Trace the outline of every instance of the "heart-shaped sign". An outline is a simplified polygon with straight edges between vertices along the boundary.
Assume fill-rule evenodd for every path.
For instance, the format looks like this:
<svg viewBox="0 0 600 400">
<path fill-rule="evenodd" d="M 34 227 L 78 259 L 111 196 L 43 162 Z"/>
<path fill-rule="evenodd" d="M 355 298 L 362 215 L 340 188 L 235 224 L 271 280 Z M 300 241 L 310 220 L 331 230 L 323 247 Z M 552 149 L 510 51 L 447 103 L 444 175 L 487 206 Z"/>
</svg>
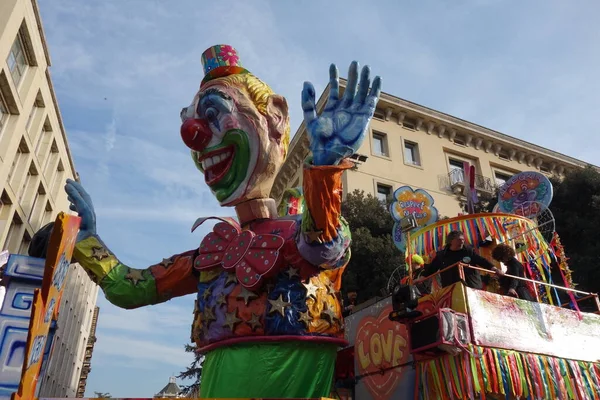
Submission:
<svg viewBox="0 0 600 400">
<path fill-rule="evenodd" d="M 364 378 L 363 381 L 374 399 L 383 400 L 391 399 L 404 374 L 412 367 L 408 366 L 395 368 L 388 370 L 383 374 L 377 372 L 409 361 L 410 355 L 408 345 L 408 334 L 404 325 L 389 320 L 388 316 L 392 309 L 392 305 L 383 308 L 378 318 L 369 316 L 362 319 L 356 332 L 355 349 L 357 368 L 359 375 L 375 373 Z"/>
</svg>

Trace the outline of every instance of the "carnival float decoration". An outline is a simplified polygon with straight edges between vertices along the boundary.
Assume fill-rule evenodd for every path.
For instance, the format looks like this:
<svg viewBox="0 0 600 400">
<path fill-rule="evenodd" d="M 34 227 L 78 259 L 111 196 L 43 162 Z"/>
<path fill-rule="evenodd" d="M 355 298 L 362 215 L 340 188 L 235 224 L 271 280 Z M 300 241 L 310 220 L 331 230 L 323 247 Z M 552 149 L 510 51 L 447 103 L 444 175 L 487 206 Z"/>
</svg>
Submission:
<svg viewBox="0 0 600 400">
<path fill-rule="evenodd" d="M 597 294 L 575 290 L 564 249 L 554 228 L 554 221 L 549 208 L 552 190 L 550 182 L 535 172 L 526 172 L 513 177 L 500 191 L 499 203 L 511 211 L 461 215 L 414 228 L 405 221 L 401 222 L 410 233 L 406 249 L 407 258 L 416 253 L 428 263 L 447 245 L 446 238 L 450 232 L 459 231 L 464 234 L 465 242 L 480 255 L 490 260 L 494 248 L 502 243 L 515 249 L 516 258 L 525 266 L 524 277 L 519 278 L 527 285 L 535 301 L 528 301 L 506 295 L 495 282 L 498 277 L 484 269 L 478 271 L 489 278 L 482 290 L 470 288 L 461 281 L 442 288 L 436 278 L 442 271 L 407 284 L 396 284 L 391 295 L 370 306 L 359 309 L 345 319 L 348 347 L 340 351 L 340 357 L 354 361 L 353 371 L 345 370 L 340 366 L 337 376 L 342 388 L 347 376 L 351 376 L 353 397 L 366 400 L 423 399 L 600 399 L 600 302 Z M 409 287 L 430 281 L 430 291 L 418 297 Z M 458 268 L 461 276 L 471 267 L 469 259 L 446 268 Z M 579 303 L 590 300 L 588 307 L 580 309 Z"/>
<path fill-rule="evenodd" d="M 275 177 L 287 154 L 290 132 L 287 101 L 242 66 L 237 51 L 229 45 L 217 45 L 206 50 L 201 57 L 205 75 L 191 105 L 182 110 L 181 137 L 207 184 L 221 206 L 235 208 L 237 218 L 199 217 L 191 230 L 210 220 L 218 220 L 212 231 L 201 242 L 198 248 L 169 257 L 145 269 L 136 269 L 123 264 L 102 240 L 96 230 L 94 209 L 90 197 L 79 183 L 68 180 L 66 190 L 73 210 L 77 211 L 82 221 L 74 253 L 75 258 L 99 285 L 109 301 L 117 306 L 129 309 L 165 302 L 172 298 L 198 292 L 191 338 L 205 356 L 200 397 L 308 398 L 326 396 L 330 391 L 338 346 L 345 345 L 339 293 L 342 273 L 350 258 L 350 229 L 341 216 L 342 173 L 353 165 L 348 159 L 361 144 L 379 98 L 381 81 L 377 76 L 371 82 L 369 66 L 360 71 L 356 61 L 351 64 L 345 93 L 340 97 L 337 67 L 330 66 L 330 95 L 323 112 L 317 116 L 314 87 L 306 81 L 302 93 L 302 105 L 311 154 L 303 166 L 302 202 L 281 212 L 287 216 L 279 218 L 274 200 L 268 197 Z"/>
</svg>

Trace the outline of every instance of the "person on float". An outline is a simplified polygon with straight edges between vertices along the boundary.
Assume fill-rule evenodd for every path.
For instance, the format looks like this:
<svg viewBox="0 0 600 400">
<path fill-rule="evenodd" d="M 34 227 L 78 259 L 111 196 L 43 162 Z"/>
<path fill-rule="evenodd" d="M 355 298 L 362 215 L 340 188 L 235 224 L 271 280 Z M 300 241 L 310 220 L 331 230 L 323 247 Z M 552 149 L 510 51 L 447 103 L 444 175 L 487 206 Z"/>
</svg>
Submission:
<svg viewBox="0 0 600 400">
<path fill-rule="evenodd" d="M 422 257 L 418 254 L 414 254 L 409 260 L 408 256 L 406 260 L 407 264 L 410 260 L 411 265 L 413 278 L 413 282 L 420 279 L 425 277 L 424 273 L 425 269 L 425 263 Z M 431 281 L 425 281 L 416 284 L 416 287 L 419 292 L 419 295 L 425 295 L 431 292 Z M 401 279 L 401 285 L 409 285 L 409 279 L 408 275 Z"/>
<path fill-rule="evenodd" d="M 65 188 L 73 210 L 83 218 L 73 256 L 100 286 L 110 303 L 129 309 L 164 302 L 174 297 L 198 292 L 191 337 L 205 357 L 200 395 L 204 397 L 310 398 L 329 395 L 338 346 L 345 346 L 340 295 L 341 277 L 350 257 L 350 229 L 341 216 L 342 173 L 353 165 L 348 159 L 361 145 L 380 95 L 381 80 L 376 76 L 371 84 L 370 67 L 364 67 L 360 75 L 358 63 L 351 63 L 346 91 L 340 98 L 337 67 L 331 65 L 329 98 L 321 115 L 316 114 L 314 86 L 306 81 L 302 93 L 302 105 L 311 153 L 303 167 L 303 214 L 278 218 L 275 201 L 269 197 L 272 184 L 287 154 L 290 132 L 287 102 L 267 85 L 241 66 L 237 52 L 228 44 L 208 48 L 202 58 L 205 76 L 191 105 L 181 111 L 183 141 L 191 150 L 192 159 L 204 175 L 206 183 L 222 206 L 235 208 L 238 221 L 222 217 L 197 248 L 165 259 L 145 269 L 136 269 L 125 265 L 110 251 L 97 234 L 94 209 L 90 197 L 79 183 L 69 180 Z M 193 230 L 211 217 L 197 220 Z"/>
<path fill-rule="evenodd" d="M 494 266 L 491 262 L 475 253 L 472 247 L 465 246 L 465 241 L 464 234 L 459 231 L 452 231 L 447 235 L 445 248 L 438 252 L 432 261 L 424 270 L 423 276 L 429 276 L 452 265 L 456 264 L 460 262 L 471 265 L 490 270 L 500 276 L 504 273 Z M 481 275 L 478 270 L 470 268 L 464 268 L 465 285 L 475 289 L 482 289 L 483 285 Z M 458 266 L 457 267 L 448 269 L 440 274 L 442 287 L 446 287 L 462 280 L 461 279 Z"/>
<path fill-rule="evenodd" d="M 492 256 L 495 260 L 504 264 L 507 268 L 506 273 L 508 275 L 524 278 L 525 276 L 525 267 L 517 260 L 515 250 L 511 246 L 504 244 L 499 244 L 492 250 Z M 500 285 L 506 295 L 530 301 L 534 301 L 534 299 L 526 285 L 525 281 L 506 276 L 500 278 Z"/>
</svg>

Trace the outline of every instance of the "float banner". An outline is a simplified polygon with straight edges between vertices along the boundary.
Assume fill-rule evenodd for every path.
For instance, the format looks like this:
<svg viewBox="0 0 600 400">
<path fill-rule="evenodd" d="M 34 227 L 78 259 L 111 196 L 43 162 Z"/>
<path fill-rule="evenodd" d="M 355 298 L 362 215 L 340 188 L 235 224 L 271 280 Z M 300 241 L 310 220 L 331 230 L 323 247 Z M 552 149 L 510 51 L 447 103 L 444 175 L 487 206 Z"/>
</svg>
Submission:
<svg viewBox="0 0 600 400">
<path fill-rule="evenodd" d="M 588 313 L 579 313 L 573 310 L 551 306 L 546 304 L 522 300 L 483 291 L 466 288 L 468 304 L 472 326 L 472 335 L 474 344 L 483 346 L 508 349 L 584 361 L 597 362 L 600 358 L 600 315 Z M 510 321 L 510 329 L 507 329 L 507 321 Z"/>
<path fill-rule="evenodd" d="M 17 392 L 12 394 L 12 400 L 29 400 L 34 398 L 47 338 L 55 307 L 57 307 L 63 290 L 80 224 L 80 218 L 60 212 L 55 222 L 49 243 L 41 289 L 36 289 L 34 293 L 32 310 L 20 384 Z"/>
<path fill-rule="evenodd" d="M 414 393 L 415 371 L 411 365 L 395 368 L 390 367 L 404 364 L 413 360 L 409 352 L 408 334 L 404 325 L 389 320 L 388 316 L 392 310 L 391 297 L 387 297 L 371 306 L 356 312 L 345 318 L 346 338 L 354 347 L 355 359 L 355 374 L 357 378 L 361 375 L 372 374 L 359 379 L 355 388 L 356 399 L 383 400 L 392 399 L 396 400 L 413 399 Z M 391 368 L 383 373 L 377 372 L 387 368 Z"/>
</svg>

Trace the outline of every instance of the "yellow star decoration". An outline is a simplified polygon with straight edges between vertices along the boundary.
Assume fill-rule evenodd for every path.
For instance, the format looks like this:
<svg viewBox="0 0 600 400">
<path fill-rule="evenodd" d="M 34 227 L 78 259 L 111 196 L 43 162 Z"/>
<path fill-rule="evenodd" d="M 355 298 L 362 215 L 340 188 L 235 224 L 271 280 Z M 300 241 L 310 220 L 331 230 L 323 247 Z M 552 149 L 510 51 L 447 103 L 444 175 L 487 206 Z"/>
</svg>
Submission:
<svg viewBox="0 0 600 400">
<path fill-rule="evenodd" d="M 236 273 L 228 273 L 227 278 L 225 284 L 225 286 L 227 286 L 231 283 L 235 283 L 234 284 L 238 283 L 237 278 L 235 274 Z"/>
<path fill-rule="evenodd" d="M 317 230 L 319 231 L 309 231 L 305 232 L 306 237 L 308 242 L 311 243 L 315 242 L 322 243 L 321 236 L 323 232 L 322 230 Z"/>
<path fill-rule="evenodd" d="M 203 313 L 202 314 L 202 320 L 206 322 L 205 327 L 208 328 L 208 327 L 212 321 L 215 321 L 216 319 L 213 308 L 206 307 Z"/>
<path fill-rule="evenodd" d="M 310 325 L 310 321 L 311 323 L 312 319 L 310 316 L 308 311 L 304 312 L 300 312 L 300 319 L 299 317 L 298 321 L 303 322 L 308 328 Z"/>
<path fill-rule="evenodd" d="M 226 302 L 226 297 L 224 293 L 220 293 L 218 297 L 217 296 L 216 304 L 220 306 L 225 305 L 227 301 Z"/>
<path fill-rule="evenodd" d="M 317 290 L 320 288 L 314 284 L 309 280 L 307 284 L 303 283 L 301 284 L 306 288 L 307 292 L 306 296 L 309 297 L 311 296 L 315 298 L 316 300 L 317 296 Z"/>
<path fill-rule="evenodd" d="M 236 298 L 239 299 L 243 299 L 246 306 L 249 302 L 250 301 L 258 297 L 259 296 L 250 291 L 245 287 L 242 286 L 242 288 L 240 292 Z"/>
<path fill-rule="evenodd" d="M 330 325 L 334 325 L 335 321 L 339 321 L 339 319 L 335 311 L 328 303 L 324 303 L 323 311 L 321 314 L 321 319 L 326 320 L 328 321 Z"/>
<path fill-rule="evenodd" d="M 210 288 L 207 288 L 203 293 L 203 298 L 206 302 L 210 296 L 211 296 L 212 292 Z"/>
<path fill-rule="evenodd" d="M 285 309 L 290 306 L 291 306 L 291 303 L 283 301 L 282 294 L 280 294 L 277 300 L 273 300 L 269 299 L 268 301 L 269 301 L 271 305 L 271 310 L 270 308 L 269 314 L 276 312 L 280 313 L 281 316 L 285 316 Z"/>
<path fill-rule="evenodd" d="M 127 275 L 125 275 L 125 279 L 131 280 L 130 281 L 134 284 L 132 285 L 137 286 L 138 282 L 147 280 L 143 277 L 143 272 L 142 270 L 132 269 L 130 267 Z"/>
<path fill-rule="evenodd" d="M 298 269 L 290 266 L 287 270 L 286 273 L 288 275 L 289 279 L 291 279 L 295 276 L 299 276 L 298 271 Z"/>
<path fill-rule="evenodd" d="M 226 313 L 226 316 L 224 326 L 227 326 L 230 330 L 232 333 L 235 329 L 236 325 L 240 323 L 241 319 L 237 316 L 238 309 L 236 308 L 233 312 L 229 313 Z"/>
<path fill-rule="evenodd" d="M 165 268 L 167 268 L 174 263 L 171 259 L 164 258 L 159 264 Z"/>
<path fill-rule="evenodd" d="M 99 261 L 103 260 L 102 259 L 110 257 L 110 253 L 103 247 L 92 247 L 92 257 Z"/>
<path fill-rule="evenodd" d="M 252 316 L 250 320 L 246 322 L 252 329 L 252 331 L 254 331 L 259 328 L 261 327 L 260 316 L 253 313 L 252 312 Z"/>
</svg>

